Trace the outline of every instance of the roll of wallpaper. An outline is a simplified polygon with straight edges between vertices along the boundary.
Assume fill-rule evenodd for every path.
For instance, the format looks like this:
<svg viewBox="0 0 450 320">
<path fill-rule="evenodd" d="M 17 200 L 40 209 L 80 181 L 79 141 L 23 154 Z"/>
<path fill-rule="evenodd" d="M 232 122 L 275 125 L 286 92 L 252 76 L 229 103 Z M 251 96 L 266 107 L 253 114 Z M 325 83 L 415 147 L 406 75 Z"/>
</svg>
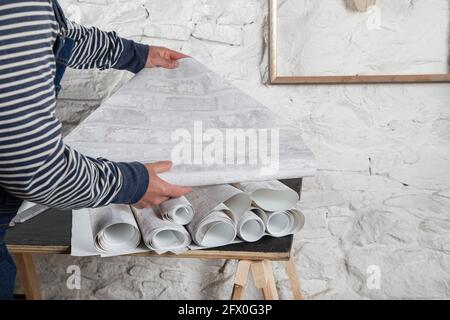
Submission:
<svg viewBox="0 0 450 320">
<path fill-rule="evenodd" d="M 132 207 L 136 221 L 141 231 L 144 244 L 150 249 L 160 254 L 166 252 L 179 253 L 188 250 L 188 246 L 191 242 L 191 238 L 185 227 L 173 222 L 162 219 L 156 212 L 156 207 L 144 209 L 137 209 Z"/>
<path fill-rule="evenodd" d="M 248 194 L 254 206 L 269 212 L 284 211 L 294 207 L 299 200 L 299 194 L 282 183 L 278 181 L 270 181 L 266 182 L 258 182 L 240 183 L 233 185 L 237 188 Z"/>
<path fill-rule="evenodd" d="M 265 230 L 265 225 L 263 220 L 251 210 L 244 213 L 238 222 L 237 227 L 237 233 L 240 239 L 247 242 L 253 242 L 257 241 L 263 237 Z"/>
<path fill-rule="evenodd" d="M 185 197 L 179 197 L 181 198 L 176 198 L 168 200 L 162 203 L 158 206 L 160 215 L 162 219 L 181 225 L 187 225 L 193 219 L 194 213 L 192 206 L 189 202 Z"/>
<path fill-rule="evenodd" d="M 296 233 L 302 229 L 305 223 L 305 216 L 299 210 L 295 209 L 291 209 L 283 211 L 270 212 L 266 212 L 259 208 L 252 208 L 251 211 L 253 212 L 263 220 L 265 227 L 266 232 L 270 235 L 274 237 L 282 237 L 287 235 Z"/>
<path fill-rule="evenodd" d="M 140 232 L 129 206 L 123 205 L 109 205 L 111 206 L 96 209 L 91 211 L 90 216 L 92 232 L 95 247 L 99 252 L 107 254 L 112 254 L 132 249 L 137 248 L 140 242 L 141 238 Z"/>
<path fill-rule="evenodd" d="M 187 226 L 192 236 L 192 240 L 198 245 L 202 247 L 216 247 L 230 244 L 236 238 L 236 223 L 233 219 L 231 211 L 224 205 L 220 204 L 213 210 L 197 217 Z"/>
<path fill-rule="evenodd" d="M 237 223 L 242 216 L 247 212 L 250 207 L 251 201 L 249 196 L 245 193 L 231 185 L 220 185 L 194 188 L 192 192 L 186 196 L 187 200 L 191 203 L 194 209 L 195 213 L 193 220 L 187 226 L 190 233 L 195 244 L 202 247 L 216 247 L 229 244 L 234 241 L 237 233 Z"/>
</svg>

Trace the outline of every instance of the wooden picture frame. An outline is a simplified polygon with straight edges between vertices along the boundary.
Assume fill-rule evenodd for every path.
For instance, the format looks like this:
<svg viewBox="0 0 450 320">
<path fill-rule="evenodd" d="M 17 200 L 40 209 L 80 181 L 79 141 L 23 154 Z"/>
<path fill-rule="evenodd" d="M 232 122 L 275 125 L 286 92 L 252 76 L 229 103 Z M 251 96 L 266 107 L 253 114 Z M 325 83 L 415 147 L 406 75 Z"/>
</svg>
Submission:
<svg viewBox="0 0 450 320">
<path fill-rule="evenodd" d="M 450 73 L 444 74 L 428 74 L 394 75 L 352 75 L 320 76 L 287 76 L 278 74 L 277 65 L 277 61 L 279 57 L 277 57 L 277 19 L 279 0 L 269 0 L 269 83 L 274 85 L 279 84 L 330 84 L 385 83 L 428 83 L 450 82 Z"/>
</svg>

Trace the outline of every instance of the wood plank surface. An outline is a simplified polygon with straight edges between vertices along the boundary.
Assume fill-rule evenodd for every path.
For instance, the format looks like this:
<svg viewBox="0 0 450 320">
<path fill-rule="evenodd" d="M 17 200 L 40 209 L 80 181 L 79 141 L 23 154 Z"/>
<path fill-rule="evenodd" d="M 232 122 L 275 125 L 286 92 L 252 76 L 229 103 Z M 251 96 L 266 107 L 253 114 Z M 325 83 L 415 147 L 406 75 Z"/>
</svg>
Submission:
<svg viewBox="0 0 450 320">
<path fill-rule="evenodd" d="M 7 231 L 6 242 L 9 250 L 13 253 L 36 253 L 59 254 L 70 254 L 71 238 L 72 215 L 70 210 L 63 210 L 49 209 L 49 210 L 37 216 L 22 224 L 18 224 Z M 293 236 L 287 236 L 282 238 L 265 237 L 259 241 L 254 243 L 242 243 L 229 245 L 219 248 L 189 251 L 183 254 L 178 255 L 170 254 L 158 255 L 153 252 L 138 254 L 136 256 L 156 256 L 186 258 L 225 259 L 233 259 L 270 260 L 287 261 L 290 257 L 290 253 L 293 241 Z"/>
</svg>

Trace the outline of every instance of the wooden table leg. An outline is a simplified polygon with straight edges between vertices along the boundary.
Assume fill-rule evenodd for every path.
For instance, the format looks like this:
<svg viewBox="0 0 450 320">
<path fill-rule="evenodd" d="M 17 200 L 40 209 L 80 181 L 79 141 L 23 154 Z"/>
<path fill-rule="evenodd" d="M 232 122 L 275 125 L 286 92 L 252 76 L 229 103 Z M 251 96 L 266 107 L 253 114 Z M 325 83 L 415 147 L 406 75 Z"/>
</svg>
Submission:
<svg viewBox="0 0 450 320">
<path fill-rule="evenodd" d="M 292 253 L 289 261 L 285 262 L 286 266 L 287 274 L 290 282 L 294 300 L 304 300 L 303 294 L 302 294 L 301 290 L 300 283 L 295 264 L 295 261 L 293 253 Z"/>
<path fill-rule="evenodd" d="M 23 287 L 25 291 L 25 295 L 28 300 L 41 300 L 41 295 L 40 290 L 35 268 L 32 257 L 32 254 L 28 253 L 14 253 L 17 268 L 21 281 Z"/>
<path fill-rule="evenodd" d="M 272 266 L 270 261 L 254 261 L 251 266 L 253 278 L 254 283 L 256 288 L 261 289 L 266 300 L 277 300 L 279 299 L 274 277 L 273 272 Z"/>
<path fill-rule="evenodd" d="M 231 298 L 231 300 L 241 300 L 243 297 L 245 289 L 247 285 L 248 279 L 248 275 L 250 267 L 252 263 L 251 261 L 245 260 L 239 260 L 235 276 L 235 278 L 233 290 Z"/>
<path fill-rule="evenodd" d="M 263 288 L 263 292 L 266 291 L 264 294 L 266 299 L 274 300 L 278 300 L 279 298 L 277 290 L 271 261 L 264 261 L 265 266 L 268 278 L 268 285 L 266 289 L 264 290 Z"/>
</svg>

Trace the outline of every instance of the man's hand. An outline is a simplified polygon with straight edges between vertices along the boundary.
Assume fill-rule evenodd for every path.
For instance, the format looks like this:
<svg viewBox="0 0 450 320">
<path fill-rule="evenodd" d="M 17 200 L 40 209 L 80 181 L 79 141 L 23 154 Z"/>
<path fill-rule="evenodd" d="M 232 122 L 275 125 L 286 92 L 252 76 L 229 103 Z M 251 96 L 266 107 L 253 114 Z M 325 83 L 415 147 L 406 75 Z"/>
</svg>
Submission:
<svg viewBox="0 0 450 320">
<path fill-rule="evenodd" d="M 150 46 L 146 64 L 145 67 L 149 68 L 160 67 L 169 69 L 173 69 L 178 68 L 179 64 L 178 60 L 184 58 L 188 57 L 188 56 L 178 52 L 171 50 L 167 48 L 154 46 Z"/>
<path fill-rule="evenodd" d="M 172 166 L 172 161 L 162 161 L 160 162 L 151 163 L 145 165 L 147 169 L 149 176 L 149 183 L 147 191 L 140 201 L 133 206 L 140 209 L 154 206 L 172 198 L 180 197 L 192 191 L 192 189 L 188 187 L 184 187 L 172 185 L 158 177 L 157 174 L 170 170 Z"/>
</svg>

